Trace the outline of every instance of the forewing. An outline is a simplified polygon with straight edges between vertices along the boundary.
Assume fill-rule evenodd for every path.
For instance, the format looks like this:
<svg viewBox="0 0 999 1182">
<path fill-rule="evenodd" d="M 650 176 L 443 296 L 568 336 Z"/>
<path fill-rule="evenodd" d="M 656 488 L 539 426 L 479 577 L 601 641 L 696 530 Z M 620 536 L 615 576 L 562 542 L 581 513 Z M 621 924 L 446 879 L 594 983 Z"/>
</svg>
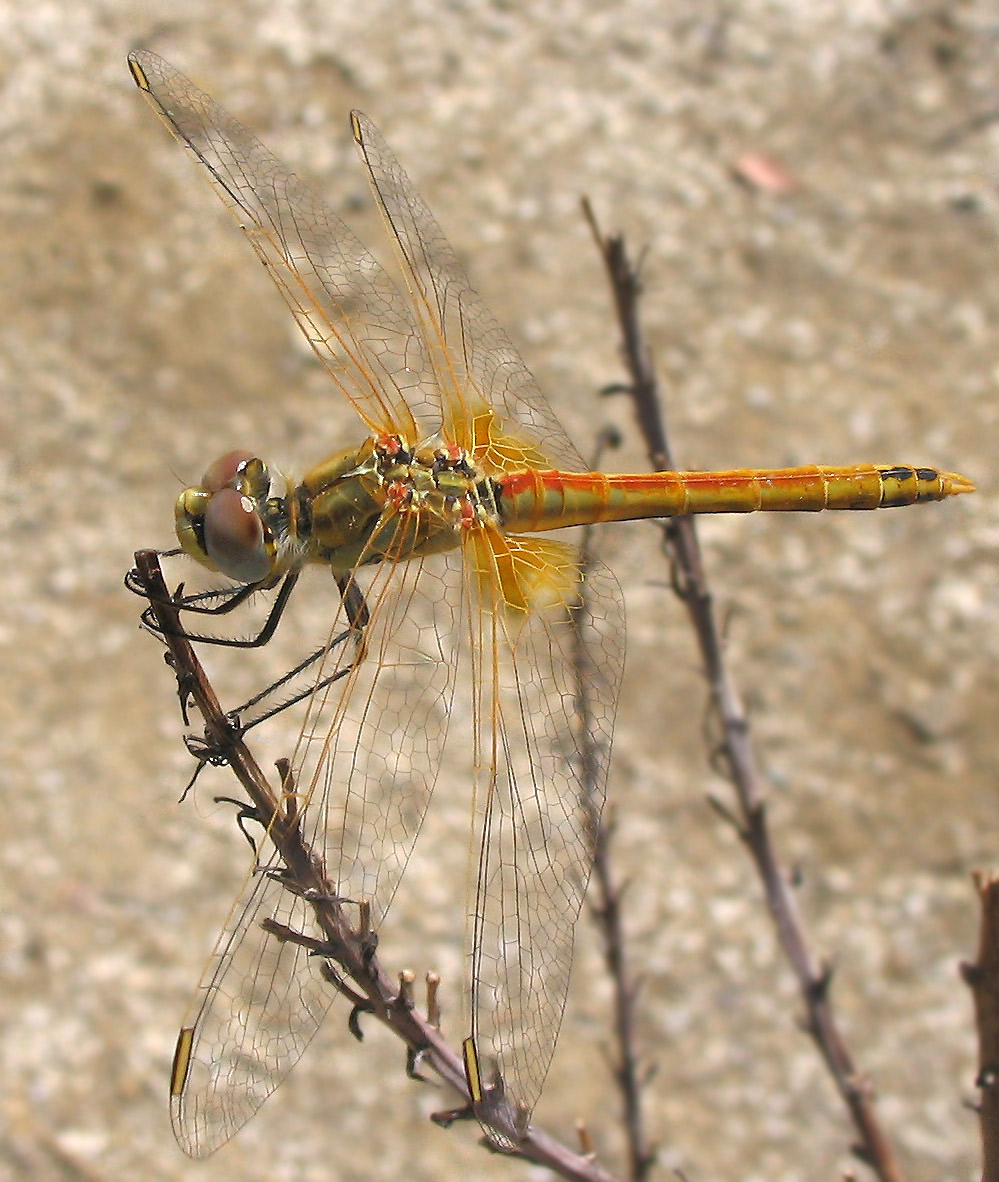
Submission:
<svg viewBox="0 0 999 1182">
<path fill-rule="evenodd" d="M 368 169 L 372 187 L 402 266 L 425 340 L 426 350 L 441 392 L 445 436 L 466 449 L 490 472 L 519 466 L 550 467 L 584 470 L 583 462 L 511 341 L 472 287 L 465 270 L 421 196 L 372 122 L 356 110 L 351 116 L 354 135 Z"/>
<path fill-rule="evenodd" d="M 402 434 L 411 443 L 440 427 L 440 414 L 420 332 L 403 294 L 356 236 L 301 179 L 289 170 L 252 134 L 182 74 L 148 50 L 130 53 L 129 61 L 135 81 L 176 137 L 189 149 L 249 239 L 316 354 L 372 432 Z"/>
<path fill-rule="evenodd" d="M 283 942 L 260 925 L 268 918 L 319 940 L 323 933 L 314 925 L 312 908 L 259 868 L 249 877 L 224 926 L 200 984 L 185 1028 L 193 1032 L 184 1078 L 175 1080 L 171 1089 L 171 1117 L 175 1136 L 184 1150 L 193 1157 L 206 1157 L 238 1131 L 285 1078 L 317 1031 L 336 993 L 320 974 L 320 961 L 298 944 Z"/>
<path fill-rule="evenodd" d="M 383 562 L 360 568 L 356 589 L 342 599 L 329 633 L 332 638 L 347 631 L 348 604 L 362 591 L 368 617 L 360 655 L 353 645 L 331 644 L 326 658 L 311 674 L 317 684 L 341 674 L 313 694 L 291 762 L 293 772 L 285 791 L 297 791 L 305 840 L 323 861 L 325 875 L 340 898 L 371 902 L 373 927 L 384 916 L 411 853 L 437 777 L 455 683 L 455 648 L 461 604 L 459 556 L 392 561 L 411 547 L 415 516 L 387 514 L 388 555 Z M 172 1098 L 174 1128 L 180 1144 L 193 1156 L 205 1156 L 238 1130 L 288 1074 L 320 1024 L 336 991 L 319 974 L 317 959 L 296 943 L 282 941 L 262 928 L 261 920 L 273 919 L 295 931 L 323 939 L 310 907 L 273 878 L 257 873 L 233 908 L 198 990 L 187 1081 Z"/>
<path fill-rule="evenodd" d="M 582 904 L 592 859 L 593 825 L 604 800 L 615 710 L 623 662 L 623 601 L 617 582 L 606 567 L 592 560 L 581 570 L 576 549 L 563 542 L 530 538 L 489 538 L 467 544 L 470 598 L 479 604 L 472 614 L 472 649 L 480 663 L 473 680 L 480 751 L 475 764 L 484 770 L 476 797 L 477 887 L 471 926 L 472 1030 L 480 1060 L 492 1060 L 505 1084 L 505 1092 L 527 1117 L 540 1094 L 554 1048 L 568 989 L 574 927 Z M 512 559 L 514 592 L 509 571 L 501 569 L 508 556 Z"/>
</svg>

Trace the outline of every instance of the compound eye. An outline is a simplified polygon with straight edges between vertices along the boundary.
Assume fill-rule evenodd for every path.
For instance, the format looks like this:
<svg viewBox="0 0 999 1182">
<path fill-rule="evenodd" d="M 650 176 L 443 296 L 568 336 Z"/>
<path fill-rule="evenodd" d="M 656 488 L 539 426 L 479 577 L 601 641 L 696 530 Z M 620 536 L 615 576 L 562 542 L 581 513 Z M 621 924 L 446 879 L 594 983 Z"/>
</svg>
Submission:
<svg viewBox="0 0 999 1182">
<path fill-rule="evenodd" d="M 213 496 L 204 515 L 204 543 L 207 556 L 221 573 L 239 582 L 248 584 L 260 581 L 270 573 L 271 561 L 265 544 L 263 526 L 252 500 L 231 488 L 222 487 Z"/>
<path fill-rule="evenodd" d="M 214 493 L 230 484 L 236 475 L 240 467 L 254 458 L 253 453 L 243 450 L 233 450 L 213 462 L 206 471 L 202 480 L 201 487 L 207 491 Z"/>
</svg>

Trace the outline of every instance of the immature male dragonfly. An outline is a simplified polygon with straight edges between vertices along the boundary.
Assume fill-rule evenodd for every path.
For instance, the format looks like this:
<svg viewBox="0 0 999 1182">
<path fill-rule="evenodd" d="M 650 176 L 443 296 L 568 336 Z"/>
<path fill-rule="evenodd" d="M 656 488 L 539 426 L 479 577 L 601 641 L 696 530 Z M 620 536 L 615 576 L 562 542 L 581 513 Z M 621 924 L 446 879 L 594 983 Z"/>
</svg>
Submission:
<svg viewBox="0 0 999 1182">
<path fill-rule="evenodd" d="M 353 625 L 346 603 L 362 592 L 367 614 L 363 651 L 351 664 L 332 643 L 312 674 L 316 687 L 292 762 L 307 831 L 341 897 L 370 900 L 376 923 L 385 914 L 408 860 L 434 786 L 456 692 L 464 696 L 474 729 L 466 1053 L 492 1062 L 526 1125 L 549 1066 L 566 996 L 574 928 L 588 879 L 590 842 L 581 802 L 584 791 L 603 797 L 623 655 L 623 603 L 614 577 L 596 560 L 582 565 L 578 542 L 534 535 L 569 525 L 691 513 L 874 508 L 935 500 L 973 489 L 962 476 L 903 465 L 611 476 L 588 471 L 516 351 L 477 296 L 444 234 L 372 122 L 353 111 L 350 125 L 405 282 L 403 293 L 350 230 L 249 132 L 159 57 L 141 50 L 128 58 L 136 84 L 201 166 L 261 258 L 313 350 L 364 423 L 366 438 L 321 463 L 287 491 L 259 458 L 238 451 L 222 458 L 176 502 L 176 528 L 183 549 L 203 566 L 249 587 L 271 588 L 309 562 L 327 565 L 337 577 L 342 599 L 331 605 L 331 637 Z M 273 937 L 263 919 L 307 931 L 310 908 L 273 874 L 256 874 L 232 909 L 181 1035 L 171 1090 L 174 1131 L 188 1153 L 207 1155 L 248 1120 L 296 1062 L 329 1007 L 332 991 L 302 947 Z M 589 701 L 587 735 L 578 704 L 581 678 Z"/>
</svg>

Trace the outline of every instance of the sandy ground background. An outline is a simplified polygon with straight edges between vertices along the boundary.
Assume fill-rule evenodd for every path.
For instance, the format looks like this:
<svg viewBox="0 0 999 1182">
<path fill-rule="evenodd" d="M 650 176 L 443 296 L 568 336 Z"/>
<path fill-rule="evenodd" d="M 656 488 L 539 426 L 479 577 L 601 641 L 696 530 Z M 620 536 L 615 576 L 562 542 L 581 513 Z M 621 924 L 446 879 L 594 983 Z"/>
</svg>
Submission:
<svg viewBox="0 0 999 1182">
<path fill-rule="evenodd" d="M 135 92 L 124 63 L 128 48 L 147 45 L 193 76 L 323 191 L 369 241 L 382 245 L 345 124 L 349 106 L 367 109 L 396 148 L 572 432 L 584 443 L 610 418 L 627 432 L 615 468 L 644 463 L 624 403 L 596 401 L 595 390 L 620 376 L 604 278 L 576 204 L 583 193 L 647 255 L 646 319 L 668 396 L 675 447 L 685 467 L 875 460 L 935 463 L 973 475 L 982 491 L 957 503 L 875 515 L 711 521 L 702 530 L 735 671 L 748 700 L 781 848 L 802 873 L 801 903 L 819 946 L 838 966 L 834 999 L 912 1180 L 975 1176 L 974 1037 L 957 963 L 975 949 L 976 913 L 969 872 L 999 862 L 997 502 L 999 263 L 993 207 L 999 154 L 999 17 L 992 3 L 837 2 L 475 4 L 277 0 L 213 3 L 0 3 L 0 416 L 6 504 L 0 538 L 2 865 L 0 932 L 0 1178 L 45 1180 L 540 1177 L 476 1149 L 471 1128 L 444 1133 L 425 1119 L 448 1098 L 405 1080 L 400 1047 L 374 1028 L 359 1048 L 333 1016 L 281 1091 L 235 1141 L 204 1165 L 183 1158 L 169 1133 L 165 1090 L 175 1031 L 247 859 L 230 812 L 210 805 L 223 771 L 183 807 L 175 802 L 189 771 L 170 678 L 120 582 L 135 547 L 170 544 L 173 496 L 217 454 L 239 443 L 300 470 L 355 433 L 227 216 Z M 630 876 L 631 958 L 644 977 L 640 1038 L 649 1065 L 648 1120 L 664 1164 L 694 1179 L 835 1179 L 849 1159 L 850 1130 L 818 1059 L 796 1027 L 799 1007 L 745 856 L 704 798 L 724 786 L 709 771 L 701 734 L 706 700 L 693 647 L 648 526 L 609 531 L 603 546 L 627 591 L 630 644 L 613 773 L 620 870 Z M 620 1161 L 617 1104 L 605 1064 L 608 995 L 592 930 L 582 923 L 573 991 L 539 1122 L 566 1137 L 582 1116 L 610 1166 Z M 465 799 L 445 768 L 428 832 L 383 937 L 385 963 L 457 972 Z M 779 155 L 796 184 L 783 195 L 738 183 L 732 169 L 747 152 Z"/>
</svg>

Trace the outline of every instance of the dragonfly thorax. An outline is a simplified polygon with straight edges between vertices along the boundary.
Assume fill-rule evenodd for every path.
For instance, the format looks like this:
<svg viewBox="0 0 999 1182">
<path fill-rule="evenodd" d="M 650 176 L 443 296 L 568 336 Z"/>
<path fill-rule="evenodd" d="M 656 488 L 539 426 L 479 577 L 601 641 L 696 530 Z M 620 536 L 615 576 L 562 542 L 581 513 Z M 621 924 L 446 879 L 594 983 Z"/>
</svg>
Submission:
<svg viewBox="0 0 999 1182">
<path fill-rule="evenodd" d="M 459 545 L 462 530 L 486 516 L 496 519 L 494 488 L 461 448 L 432 441 L 412 450 L 401 437 L 388 435 L 368 438 L 360 447 L 340 453 L 308 473 L 296 493 L 298 500 L 297 527 L 305 561 L 323 562 L 340 571 L 386 559 L 394 561 L 451 550 Z"/>
</svg>

